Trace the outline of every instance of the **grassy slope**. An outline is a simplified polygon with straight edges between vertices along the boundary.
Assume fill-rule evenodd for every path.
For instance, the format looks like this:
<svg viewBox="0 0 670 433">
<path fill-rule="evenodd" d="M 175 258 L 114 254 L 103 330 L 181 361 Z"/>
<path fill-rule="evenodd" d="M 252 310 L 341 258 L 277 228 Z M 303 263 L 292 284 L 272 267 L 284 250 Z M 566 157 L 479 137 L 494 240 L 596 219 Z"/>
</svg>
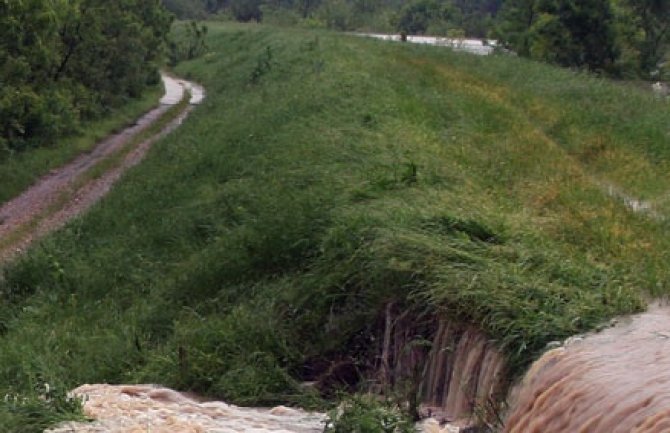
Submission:
<svg viewBox="0 0 670 433">
<path fill-rule="evenodd" d="M 141 99 L 132 100 L 104 118 L 84 125 L 80 135 L 61 139 L 54 146 L 40 148 L 13 155 L 0 163 L 0 205 L 22 192 L 39 178 L 53 169 L 63 165 L 78 155 L 91 149 L 98 141 L 112 133 L 121 129 L 155 106 L 163 91 L 162 85 L 149 89 Z"/>
<path fill-rule="evenodd" d="M 592 328 L 608 317 L 641 309 L 644 294 L 662 295 L 668 291 L 666 222 L 634 214 L 602 192 L 602 184 L 613 183 L 623 190 L 657 202 L 662 211 L 669 185 L 667 105 L 631 88 L 513 58 L 479 58 L 429 47 L 398 45 L 331 34 L 212 24 L 209 36 L 210 54 L 180 67 L 178 72 L 204 83 L 208 99 L 178 131 L 156 145 L 147 160 L 86 216 L 50 238 L 5 272 L 0 320 L 0 388 L 24 393 L 44 380 L 67 387 L 86 382 L 150 381 L 211 394 L 245 404 L 297 399 L 296 375 L 306 358 L 345 350 L 353 335 L 363 335 L 385 301 L 396 300 L 479 324 L 507 350 L 513 367 L 520 370 L 550 341 Z M 0 421 L 11 419 L 5 408 Z"/>
</svg>

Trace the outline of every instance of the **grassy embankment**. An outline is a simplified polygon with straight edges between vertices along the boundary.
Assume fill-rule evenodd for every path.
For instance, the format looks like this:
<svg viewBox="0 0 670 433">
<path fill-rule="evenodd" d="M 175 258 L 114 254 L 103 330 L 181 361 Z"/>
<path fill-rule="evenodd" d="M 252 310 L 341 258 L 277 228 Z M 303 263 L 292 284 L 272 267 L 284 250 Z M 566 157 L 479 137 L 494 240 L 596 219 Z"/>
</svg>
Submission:
<svg viewBox="0 0 670 433">
<path fill-rule="evenodd" d="M 655 201 L 659 215 L 667 213 L 666 191 L 670 191 L 668 105 L 634 89 L 515 58 L 480 58 L 437 48 L 386 43 L 333 34 L 211 24 L 208 42 L 212 53 L 178 68 L 178 73 L 204 83 L 209 97 L 178 131 L 156 144 L 141 167 L 132 170 L 115 190 L 89 214 L 50 237 L 5 272 L 0 313 L 0 386 L 3 392 L 28 392 L 44 381 L 62 388 L 88 382 L 155 382 L 251 405 L 300 400 L 300 367 L 306 359 L 361 353 L 361 346 L 383 304 L 390 301 L 475 323 L 500 342 L 515 370 L 519 371 L 551 341 L 593 328 L 609 317 L 642 309 L 644 296 L 663 296 L 669 288 L 667 221 L 633 213 L 602 190 L 609 183 L 632 195 Z M 22 417 L 6 407 L 0 409 L 0 426 L 10 426 Z"/>
</svg>

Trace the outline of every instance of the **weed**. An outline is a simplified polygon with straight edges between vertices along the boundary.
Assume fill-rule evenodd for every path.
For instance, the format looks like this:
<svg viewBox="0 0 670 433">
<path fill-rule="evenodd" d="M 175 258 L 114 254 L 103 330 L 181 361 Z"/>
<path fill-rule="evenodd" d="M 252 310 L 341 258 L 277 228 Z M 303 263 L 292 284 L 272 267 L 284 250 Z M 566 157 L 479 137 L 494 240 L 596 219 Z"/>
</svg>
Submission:
<svg viewBox="0 0 670 433">
<path fill-rule="evenodd" d="M 342 401 L 339 407 L 329 412 L 324 431 L 326 433 L 412 433 L 416 432 L 413 421 L 401 408 L 390 401 L 380 401 L 376 397 L 368 395 L 355 395 Z"/>
<path fill-rule="evenodd" d="M 258 56 L 256 64 L 250 75 L 249 80 L 251 84 L 257 84 L 264 75 L 271 71 L 275 64 L 273 60 L 273 54 L 272 47 L 268 45 L 263 53 L 259 56 Z"/>
<path fill-rule="evenodd" d="M 82 410 L 82 399 L 68 395 L 67 391 L 61 388 L 55 388 L 44 381 L 35 387 L 35 393 L 26 396 L 19 394 L 6 394 L 4 398 L 0 403 L 0 427 L 4 432 L 41 433 L 47 428 L 64 421 L 77 420 L 85 420 Z"/>
</svg>

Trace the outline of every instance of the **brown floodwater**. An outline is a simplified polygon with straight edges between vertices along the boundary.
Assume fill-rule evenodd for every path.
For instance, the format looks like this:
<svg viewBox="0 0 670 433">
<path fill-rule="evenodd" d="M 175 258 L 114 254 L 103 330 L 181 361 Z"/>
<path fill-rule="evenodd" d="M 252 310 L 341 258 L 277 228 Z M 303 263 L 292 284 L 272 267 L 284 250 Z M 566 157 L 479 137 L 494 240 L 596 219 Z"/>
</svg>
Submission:
<svg viewBox="0 0 670 433">
<path fill-rule="evenodd" d="M 519 390 L 504 429 L 505 433 L 637 433 L 670 432 L 670 308 L 654 306 L 648 312 L 622 320 L 618 325 L 596 334 L 574 339 L 563 347 L 549 351 L 532 366 Z"/>
</svg>

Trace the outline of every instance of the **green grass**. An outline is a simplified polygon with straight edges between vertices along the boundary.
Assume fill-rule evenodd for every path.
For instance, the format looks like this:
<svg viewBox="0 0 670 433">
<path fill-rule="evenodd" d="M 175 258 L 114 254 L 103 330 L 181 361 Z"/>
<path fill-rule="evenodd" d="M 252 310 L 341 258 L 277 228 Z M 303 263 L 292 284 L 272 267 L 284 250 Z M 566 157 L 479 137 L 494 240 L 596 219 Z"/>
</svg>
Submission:
<svg viewBox="0 0 670 433">
<path fill-rule="evenodd" d="M 669 105 L 633 88 L 511 57 L 479 58 L 438 48 L 386 43 L 335 34 L 211 23 L 208 42 L 211 52 L 176 71 L 205 85 L 209 97 L 176 132 L 155 145 L 144 164 L 134 169 L 94 210 L 47 239 L 4 273 L 0 314 L 0 389 L 26 394 L 41 380 L 67 387 L 83 383 L 138 381 L 159 383 L 246 404 L 306 401 L 299 385 L 307 360 L 353 356 L 364 365 L 377 317 L 389 300 L 415 311 L 444 315 L 482 327 L 507 354 L 512 372 L 519 372 L 552 341 L 594 328 L 612 316 L 642 310 L 646 298 L 666 295 L 669 288 L 667 221 L 633 213 L 602 189 L 607 183 L 656 203 L 662 215 L 670 185 L 667 122 Z"/>
<path fill-rule="evenodd" d="M 98 179 L 106 173 L 119 167 L 124 161 L 129 152 L 146 140 L 155 140 L 156 136 L 189 107 L 190 94 L 186 91 L 180 102 L 167 110 L 149 126 L 130 138 L 118 149 L 72 180 L 68 188 L 59 192 L 57 199 L 39 214 L 29 220 L 5 237 L 0 240 L 0 250 L 10 248 L 25 238 L 33 231 L 46 219 L 52 216 L 61 209 L 67 203 L 72 200 L 82 187 L 89 183 Z"/>
<path fill-rule="evenodd" d="M 86 123 L 81 128 L 80 135 L 64 138 L 51 146 L 38 148 L 23 152 L 13 154 L 0 162 L 0 204 L 5 202 L 15 197 L 48 172 L 67 163 L 83 152 L 91 150 L 100 140 L 132 123 L 142 114 L 155 107 L 163 91 L 162 85 L 148 90 L 141 99 L 131 100 L 126 104 L 110 113 L 102 119 Z"/>
</svg>

